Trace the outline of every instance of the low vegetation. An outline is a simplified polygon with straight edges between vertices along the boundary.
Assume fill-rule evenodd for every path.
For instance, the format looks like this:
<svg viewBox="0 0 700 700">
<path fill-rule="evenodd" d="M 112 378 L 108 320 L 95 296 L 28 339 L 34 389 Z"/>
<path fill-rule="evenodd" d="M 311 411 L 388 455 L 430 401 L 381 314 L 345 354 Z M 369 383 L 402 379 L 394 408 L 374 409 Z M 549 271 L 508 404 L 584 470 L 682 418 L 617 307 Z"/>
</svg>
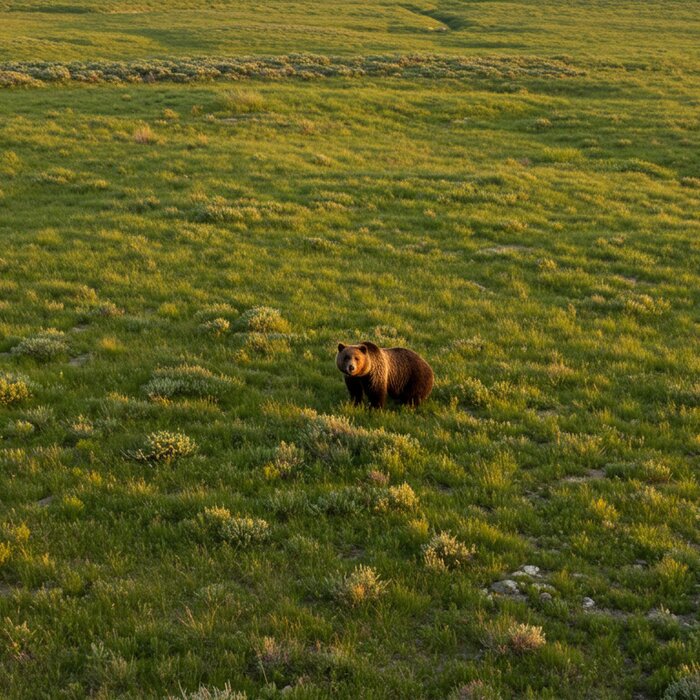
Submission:
<svg viewBox="0 0 700 700">
<path fill-rule="evenodd" d="M 0 695 L 4 698 L 482 698 L 691 698 L 698 689 L 700 382 L 697 310 L 700 290 L 698 16 L 692 2 L 506 3 L 267 3 L 149 2 L 79 0 L 71 4 L 0 1 L 0 324 Z M 392 406 L 379 413 L 352 406 L 334 360 L 336 344 L 366 339 L 384 346 L 409 345 L 432 362 L 437 379 L 432 398 L 416 410 Z"/>
</svg>

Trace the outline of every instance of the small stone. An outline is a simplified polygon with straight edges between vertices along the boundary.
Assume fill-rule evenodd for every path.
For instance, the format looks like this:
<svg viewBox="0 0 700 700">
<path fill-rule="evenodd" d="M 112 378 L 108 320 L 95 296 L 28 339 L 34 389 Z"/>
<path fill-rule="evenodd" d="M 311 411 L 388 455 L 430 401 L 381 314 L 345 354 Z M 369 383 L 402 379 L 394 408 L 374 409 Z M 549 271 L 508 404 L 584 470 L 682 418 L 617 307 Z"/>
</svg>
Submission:
<svg viewBox="0 0 700 700">
<path fill-rule="evenodd" d="M 549 602 L 553 599 L 552 595 L 548 592 L 547 593 L 546 591 L 541 593 L 539 597 L 542 602 Z"/>
<path fill-rule="evenodd" d="M 49 495 L 37 501 L 37 505 L 41 507 L 46 507 L 50 505 L 55 499 L 55 496 L 51 495 Z"/>
<path fill-rule="evenodd" d="M 510 579 L 506 579 L 501 581 L 495 582 L 490 587 L 492 591 L 500 594 L 509 595 L 514 595 L 519 593 L 519 588 L 517 582 Z"/>
<path fill-rule="evenodd" d="M 584 597 L 582 603 L 582 607 L 585 609 L 591 609 L 595 607 L 595 602 L 592 598 L 588 597 Z"/>
<path fill-rule="evenodd" d="M 526 574 L 534 577 L 539 576 L 540 568 L 534 565 L 525 565 L 520 568 Z"/>
</svg>

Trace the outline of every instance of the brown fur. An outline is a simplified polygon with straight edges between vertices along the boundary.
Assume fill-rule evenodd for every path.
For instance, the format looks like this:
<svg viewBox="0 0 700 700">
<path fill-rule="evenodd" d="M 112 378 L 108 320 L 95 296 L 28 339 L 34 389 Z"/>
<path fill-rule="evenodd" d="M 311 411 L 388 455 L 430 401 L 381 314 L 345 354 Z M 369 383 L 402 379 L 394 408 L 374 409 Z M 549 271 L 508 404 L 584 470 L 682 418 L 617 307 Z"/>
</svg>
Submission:
<svg viewBox="0 0 700 700">
<path fill-rule="evenodd" d="M 413 351 L 403 348 L 381 348 L 370 342 L 366 341 L 358 345 L 345 345 L 339 342 L 336 360 L 337 367 L 345 376 L 345 382 L 351 398 L 356 405 L 360 404 L 366 394 L 371 406 L 375 408 L 384 408 L 388 396 L 402 403 L 417 406 L 428 397 L 433 387 L 434 377 L 431 367 L 422 357 Z"/>
</svg>

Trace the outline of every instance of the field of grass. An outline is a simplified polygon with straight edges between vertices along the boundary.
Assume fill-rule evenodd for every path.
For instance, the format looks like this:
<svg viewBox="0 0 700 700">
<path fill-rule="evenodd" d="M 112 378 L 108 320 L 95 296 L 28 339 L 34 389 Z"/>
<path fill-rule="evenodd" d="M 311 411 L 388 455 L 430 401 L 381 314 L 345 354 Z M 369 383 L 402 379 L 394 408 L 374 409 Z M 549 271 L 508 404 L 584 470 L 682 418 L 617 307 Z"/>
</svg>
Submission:
<svg viewBox="0 0 700 700">
<path fill-rule="evenodd" d="M 697 2 L 294 2 L 248 3 L 75 1 L 71 4 L 0 1 L 0 86 L 0 123 L 0 696 L 10 698 L 500 698 L 697 698 L 700 691 L 700 116 L 700 18 Z M 411 346 L 433 364 L 437 388 L 423 407 L 372 412 L 352 407 L 334 361 L 337 341 Z"/>
</svg>

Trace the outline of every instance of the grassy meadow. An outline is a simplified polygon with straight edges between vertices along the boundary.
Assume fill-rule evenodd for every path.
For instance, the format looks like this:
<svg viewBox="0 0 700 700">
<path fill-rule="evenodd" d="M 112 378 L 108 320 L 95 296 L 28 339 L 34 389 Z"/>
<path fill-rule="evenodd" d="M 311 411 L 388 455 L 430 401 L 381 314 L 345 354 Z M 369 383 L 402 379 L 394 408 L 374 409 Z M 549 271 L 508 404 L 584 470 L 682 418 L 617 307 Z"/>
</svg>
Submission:
<svg viewBox="0 0 700 700">
<path fill-rule="evenodd" d="M 0 1 L 0 341 L 0 698 L 448 698 L 456 700 L 700 698 L 700 79 L 700 18 L 697 2 L 309 2 L 152 2 L 76 0 L 71 4 Z M 365 340 L 414 348 L 433 364 L 437 384 L 430 400 L 416 410 L 393 406 L 379 413 L 351 406 L 334 360 L 336 344 Z"/>
</svg>

